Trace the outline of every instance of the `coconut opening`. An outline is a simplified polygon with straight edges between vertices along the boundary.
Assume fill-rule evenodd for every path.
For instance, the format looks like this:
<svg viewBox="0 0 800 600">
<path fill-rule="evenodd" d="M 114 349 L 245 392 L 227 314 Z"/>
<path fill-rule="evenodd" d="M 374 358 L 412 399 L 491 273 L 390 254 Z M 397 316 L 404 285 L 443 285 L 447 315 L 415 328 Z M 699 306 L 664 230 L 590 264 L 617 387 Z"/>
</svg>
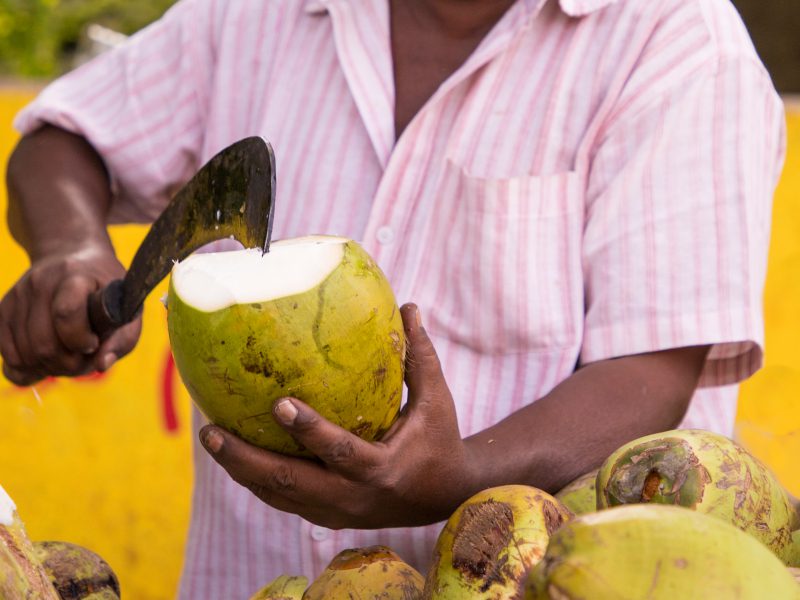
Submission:
<svg viewBox="0 0 800 600">
<path fill-rule="evenodd" d="M 661 482 L 660 476 L 657 470 L 653 469 L 647 475 L 642 489 L 641 498 L 641 502 L 650 502 L 657 492 Z"/>
<path fill-rule="evenodd" d="M 624 453 L 616 462 L 611 470 L 604 491 L 606 502 L 610 506 L 643 502 L 654 502 L 692 507 L 702 501 L 705 486 L 711 481 L 711 477 L 687 441 L 677 438 L 661 438 L 636 445 Z"/>
<path fill-rule="evenodd" d="M 4 489 L 0 485 L 0 525 L 9 526 L 13 525 L 14 513 L 16 509 L 16 505 Z"/>
<path fill-rule="evenodd" d="M 321 283 L 342 261 L 345 245 L 349 240 L 345 238 L 329 236 L 308 236 L 300 238 L 277 241 L 271 244 L 269 253 L 263 255 L 259 249 L 253 249 L 214 253 L 195 254 L 174 266 L 172 273 L 172 283 L 175 293 L 187 304 L 202 312 L 213 312 L 238 304 L 258 303 L 306 292 Z"/>
</svg>

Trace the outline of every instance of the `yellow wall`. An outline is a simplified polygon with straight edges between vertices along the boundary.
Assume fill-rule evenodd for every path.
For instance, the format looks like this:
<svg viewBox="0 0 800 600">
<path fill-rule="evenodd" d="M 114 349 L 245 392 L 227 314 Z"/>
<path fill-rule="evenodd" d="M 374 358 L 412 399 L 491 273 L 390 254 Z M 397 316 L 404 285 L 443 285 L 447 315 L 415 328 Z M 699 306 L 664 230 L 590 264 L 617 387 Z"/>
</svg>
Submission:
<svg viewBox="0 0 800 600">
<path fill-rule="evenodd" d="M 17 389 L 0 380 L 0 482 L 14 498 L 33 539 L 62 539 L 82 544 L 100 553 L 119 574 L 124 595 L 135 600 L 174 598 L 186 532 L 191 484 L 188 398 L 176 379 L 170 364 L 163 309 L 158 300 L 165 284 L 146 301 L 144 334 L 135 352 L 101 379 L 47 381 L 32 389 Z M 774 208 L 774 232 L 766 300 L 767 332 L 767 367 L 743 387 L 737 428 L 741 438 L 773 467 L 790 490 L 800 496 L 800 400 L 800 353 L 795 352 L 794 338 L 800 333 L 800 174 L 800 111 L 790 112 L 790 154 Z M 0 226 L 0 294 L 10 287 L 27 266 L 25 256 L 11 240 L 5 227 Z M 30 97 L 29 93 L 0 90 L 0 166 L 16 140 L 9 124 L 13 115 Z M 111 233 L 123 263 L 128 264 L 145 230 L 141 227 L 119 227 Z M 0 188 L 0 212 L 5 212 L 4 190 Z"/>
<path fill-rule="evenodd" d="M 737 427 L 737 435 L 759 456 L 770 465 L 793 494 L 800 497 L 800 364 L 800 244 L 800 104 L 789 102 L 787 115 L 789 147 L 782 179 L 777 190 L 773 212 L 773 225 L 765 299 L 766 339 L 765 367 L 741 387 Z"/>
<path fill-rule="evenodd" d="M 124 597 L 135 600 L 157 600 L 174 598 L 182 561 L 191 492 L 189 402 L 176 378 L 169 391 L 166 387 L 175 370 L 170 368 L 164 309 L 158 299 L 167 291 L 164 284 L 147 299 L 144 315 L 144 333 L 135 351 L 100 379 L 46 381 L 33 388 L 14 388 L 0 376 L 0 483 L 14 499 L 33 539 L 57 539 L 79 543 L 96 551 L 108 561 L 120 577 Z M 27 268 L 26 256 L 11 240 L 4 224 L 0 228 L 0 293 L 4 293 Z M 30 98 L 30 93 L 16 93 L 0 90 L 0 165 L 4 165 L 15 138 L 10 125 L 13 114 Z M 124 265 L 129 263 L 145 232 L 143 226 L 116 227 L 111 235 Z M 0 214 L 5 214 L 5 186 L 0 186 Z"/>
</svg>

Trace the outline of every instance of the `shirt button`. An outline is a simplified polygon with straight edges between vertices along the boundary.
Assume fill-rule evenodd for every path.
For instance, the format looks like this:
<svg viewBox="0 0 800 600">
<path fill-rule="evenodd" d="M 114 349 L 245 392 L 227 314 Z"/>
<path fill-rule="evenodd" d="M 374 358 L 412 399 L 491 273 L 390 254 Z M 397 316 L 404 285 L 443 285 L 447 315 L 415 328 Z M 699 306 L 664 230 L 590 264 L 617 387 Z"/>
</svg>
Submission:
<svg viewBox="0 0 800 600">
<path fill-rule="evenodd" d="M 395 236 L 392 228 L 388 226 L 383 226 L 378 229 L 376 233 L 376 237 L 379 243 L 384 244 L 389 244 L 393 241 Z"/>
<path fill-rule="evenodd" d="M 318 526 L 313 526 L 311 530 L 311 537 L 316 541 L 324 541 L 328 539 L 328 530 L 322 527 Z"/>
</svg>

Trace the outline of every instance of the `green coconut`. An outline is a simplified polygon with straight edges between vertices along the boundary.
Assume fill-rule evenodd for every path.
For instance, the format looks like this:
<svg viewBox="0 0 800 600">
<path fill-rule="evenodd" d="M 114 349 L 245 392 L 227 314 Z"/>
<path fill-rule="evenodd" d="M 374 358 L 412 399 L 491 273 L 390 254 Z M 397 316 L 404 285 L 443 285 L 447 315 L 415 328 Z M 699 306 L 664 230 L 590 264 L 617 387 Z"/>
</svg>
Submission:
<svg viewBox="0 0 800 600">
<path fill-rule="evenodd" d="M 677 430 L 640 438 L 621 447 L 610 456 L 601 467 L 597 480 L 597 503 L 599 509 L 633 503 L 670 504 L 692 509 L 721 519 L 756 537 L 787 563 L 791 562 L 793 553 L 792 532 L 798 528 L 797 515 L 787 493 L 774 476 L 764 465 L 738 444 L 720 434 L 699 430 Z"/>
<path fill-rule="evenodd" d="M 367 440 L 375 440 L 390 427 L 398 415 L 402 393 L 405 339 L 401 317 L 392 289 L 376 263 L 356 242 L 337 237 L 314 236 L 274 242 L 268 255 L 256 250 L 194 255 L 173 267 L 167 303 L 169 335 L 176 366 L 193 400 L 210 421 L 265 449 L 304 457 L 308 453 L 277 425 L 272 416 L 272 404 L 281 397 L 294 396 L 309 404 L 325 418 Z"/>
<path fill-rule="evenodd" d="M 787 552 L 785 560 L 786 564 L 790 567 L 796 568 L 800 568 L 800 530 L 792 531 L 792 535 L 790 548 Z"/>
<path fill-rule="evenodd" d="M 297 576 L 281 575 L 262 588 L 251 597 L 250 600 L 302 600 L 303 595 L 308 585 L 308 581 L 306 577 L 302 576 Z"/>
<path fill-rule="evenodd" d="M 596 480 L 599 469 L 596 469 L 579 477 L 560 490 L 555 496 L 567 508 L 574 514 L 578 515 L 596 511 L 597 510 L 596 487 Z"/>
<path fill-rule="evenodd" d="M 58 592 L 62 600 L 87 600 L 94 597 L 116 599 L 120 598 L 120 588 L 117 576 L 105 560 L 87 548 L 71 543 L 55 541 L 32 542 L 34 553 Z"/>
<path fill-rule="evenodd" d="M 439 536 L 434 550 L 433 563 L 426 579 L 423 597 L 427 600 L 458 600 L 466 598 L 473 600 L 516 600 L 520 583 L 525 575 L 544 555 L 550 535 L 573 516 L 556 498 L 536 488 L 519 485 L 508 485 L 488 489 L 478 493 L 462 504 L 451 516 Z"/>
<path fill-rule="evenodd" d="M 39 562 L 12 500 L 0 486 L 0 600 L 60 600 L 59 596 Z"/>
<path fill-rule="evenodd" d="M 724 599 L 729 600 L 761 600 L 766 599 L 797 600 L 800 596 L 800 587 L 780 560 L 757 540 L 722 520 L 680 507 L 650 504 L 622 506 L 581 516 L 566 524 L 552 536 L 545 557 L 530 573 L 521 596 L 526 600 L 671 600 L 675 599 L 690 600 Z"/>
<path fill-rule="evenodd" d="M 423 577 L 390 549 L 384 546 L 372 546 L 370 547 L 344 550 L 335 557 L 320 576 L 311 585 L 302 596 L 302 600 L 322 600 L 345 599 L 416 600 L 420 598 L 424 581 Z"/>
</svg>

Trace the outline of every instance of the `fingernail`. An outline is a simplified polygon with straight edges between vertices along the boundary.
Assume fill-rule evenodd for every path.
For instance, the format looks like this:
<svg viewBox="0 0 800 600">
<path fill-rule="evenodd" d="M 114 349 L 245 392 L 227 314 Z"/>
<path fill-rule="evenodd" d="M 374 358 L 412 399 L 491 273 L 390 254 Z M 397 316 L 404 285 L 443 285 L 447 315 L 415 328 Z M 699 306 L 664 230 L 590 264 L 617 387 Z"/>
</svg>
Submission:
<svg viewBox="0 0 800 600">
<path fill-rule="evenodd" d="M 216 454 L 222 447 L 224 442 L 224 438 L 217 430 L 212 427 L 208 427 L 201 432 L 201 441 L 204 447 L 211 453 Z"/>
<path fill-rule="evenodd" d="M 289 399 L 282 399 L 275 405 L 274 411 L 279 420 L 288 426 L 293 424 L 298 413 L 297 409 Z"/>
<path fill-rule="evenodd" d="M 415 317 L 416 323 L 418 327 L 422 327 L 422 323 L 421 314 L 418 308 L 416 308 L 415 311 Z"/>
<path fill-rule="evenodd" d="M 113 353 L 109 353 L 104 355 L 101 361 L 101 371 L 106 371 L 117 361 L 117 356 Z"/>
<path fill-rule="evenodd" d="M 97 350 L 99 346 L 99 340 L 95 339 L 87 345 L 83 351 L 84 354 L 89 355 L 94 354 Z"/>
</svg>

